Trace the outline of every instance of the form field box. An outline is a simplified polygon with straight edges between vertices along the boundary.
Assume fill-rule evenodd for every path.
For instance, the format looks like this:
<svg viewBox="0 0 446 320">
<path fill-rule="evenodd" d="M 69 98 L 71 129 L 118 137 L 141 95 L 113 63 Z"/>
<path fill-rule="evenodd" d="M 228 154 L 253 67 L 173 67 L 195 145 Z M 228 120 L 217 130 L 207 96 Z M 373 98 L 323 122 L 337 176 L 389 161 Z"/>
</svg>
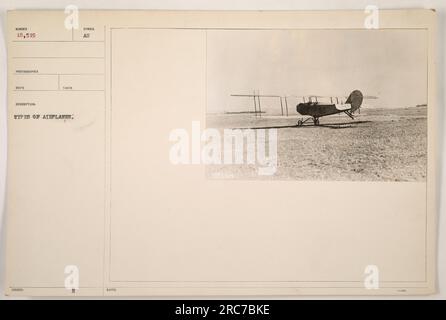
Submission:
<svg viewBox="0 0 446 320">
<path fill-rule="evenodd" d="M 33 75 L 14 75 L 13 80 L 13 90 L 20 91 L 39 91 L 58 90 L 58 75 L 37 75 L 31 74 Z"/>
<path fill-rule="evenodd" d="M 59 86 L 60 90 L 68 91 L 73 90 L 77 91 L 81 90 L 92 91 L 97 91 L 104 90 L 104 75 L 60 75 Z"/>
</svg>

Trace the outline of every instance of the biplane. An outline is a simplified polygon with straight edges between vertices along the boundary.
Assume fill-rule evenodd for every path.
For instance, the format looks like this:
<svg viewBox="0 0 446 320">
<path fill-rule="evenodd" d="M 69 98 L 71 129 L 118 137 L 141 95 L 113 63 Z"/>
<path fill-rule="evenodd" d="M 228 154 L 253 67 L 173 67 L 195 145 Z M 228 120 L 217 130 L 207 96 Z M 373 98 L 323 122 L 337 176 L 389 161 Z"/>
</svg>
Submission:
<svg viewBox="0 0 446 320">
<path fill-rule="evenodd" d="M 312 120 L 314 125 L 318 127 L 320 118 L 326 116 L 343 113 L 352 119 L 354 119 L 354 114 L 357 110 L 360 114 L 360 109 L 364 99 L 377 99 L 377 97 L 371 96 L 364 96 L 360 90 L 355 90 L 347 97 L 342 98 L 336 97 L 310 96 L 306 97 L 302 97 L 303 102 L 296 104 L 296 112 L 303 116 L 309 116 L 305 119 L 299 118 L 297 122 L 297 126 L 301 126 L 307 122 Z M 239 97 L 252 97 L 254 102 L 254 112 L 256 116 L 262 116 L 262 112 L 260 98 L 279 98 L 282 115 L 284 115 L 284 103 L 287 117 L 288 115 L 288 97 L 298 97 L 296 96 L 264 95 L 256 94 L 254 91 L 254 94 L 233 94 L 230 96 Z M 321 102 L 319 98 L 327 98 L 331 100 L 328 102 Z"/>
</svg>

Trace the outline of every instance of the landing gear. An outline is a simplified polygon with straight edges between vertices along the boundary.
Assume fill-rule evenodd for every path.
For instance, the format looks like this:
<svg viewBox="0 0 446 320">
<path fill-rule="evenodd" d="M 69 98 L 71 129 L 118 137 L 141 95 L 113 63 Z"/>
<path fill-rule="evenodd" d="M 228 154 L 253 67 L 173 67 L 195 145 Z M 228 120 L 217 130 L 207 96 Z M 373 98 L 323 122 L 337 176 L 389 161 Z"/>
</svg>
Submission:
<svg viewBox="0 0 446 320">
<path fill-rule="evenodd" d="M 350 111 L 347 110 L 343 112 L 347 115 L 353 120 L 355 119 L 353 115 Z"/>
<path fill-rule="evenodd" d="M 297 126 L 300 127 L 304 125 L 307 121 L 309 121 L 313 120 L 314 125 L 317 126 L 319 125 L 319 118 L 313 117 L 309 117 L 304 120 L 303 121 L 303 117 L 302 119 L 298 119 Z"/>
</svg>

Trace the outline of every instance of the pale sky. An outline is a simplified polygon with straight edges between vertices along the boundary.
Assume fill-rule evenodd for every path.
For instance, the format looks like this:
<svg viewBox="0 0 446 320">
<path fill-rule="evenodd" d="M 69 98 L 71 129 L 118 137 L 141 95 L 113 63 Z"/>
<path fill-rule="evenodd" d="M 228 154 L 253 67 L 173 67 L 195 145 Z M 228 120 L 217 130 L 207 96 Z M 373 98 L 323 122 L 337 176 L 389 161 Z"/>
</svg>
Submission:
<svg viewBox="0 0 446 320">
<path fill-rule="evenodd" d="M 423 30 L 274 30 L 269 31 L 249 30 L 207 30 L 207 112 L 233 111 L 244 106 L 252 106 L 252 100 L 246 100 L 230 97 L 231 93 L 252 93 L 253 89 L 260 90 L 260 94 L 345 96 L 357 88 L 365 94 L 379 96 L 379 100 L 370 101 L 366 104 L 381 107 L 406 107 L 427 103 L 427 32 Z M 275 104 L 266 100 L 266 104 Z"/>
</svg>

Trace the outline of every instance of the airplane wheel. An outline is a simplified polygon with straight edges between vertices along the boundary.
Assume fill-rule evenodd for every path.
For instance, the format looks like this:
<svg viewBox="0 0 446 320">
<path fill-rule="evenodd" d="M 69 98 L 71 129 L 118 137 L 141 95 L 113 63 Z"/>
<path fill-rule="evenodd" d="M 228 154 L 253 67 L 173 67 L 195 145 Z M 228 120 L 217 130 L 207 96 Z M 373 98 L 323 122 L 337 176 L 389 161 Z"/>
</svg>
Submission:
<svg viewBox="0 0 446 320">
<path fill-rule="evenodd" d="M 314 120 L 314 124 L 315 126 L 319 125 L 319 119 L 314 119 L 313 122 Z"/>
<path fill-rule="evenodd" d="M 298 120 L 297 125 L 298 126 L 302 126 L 303 125 L 303 121 L 302 120 Z"/>
</svg>

